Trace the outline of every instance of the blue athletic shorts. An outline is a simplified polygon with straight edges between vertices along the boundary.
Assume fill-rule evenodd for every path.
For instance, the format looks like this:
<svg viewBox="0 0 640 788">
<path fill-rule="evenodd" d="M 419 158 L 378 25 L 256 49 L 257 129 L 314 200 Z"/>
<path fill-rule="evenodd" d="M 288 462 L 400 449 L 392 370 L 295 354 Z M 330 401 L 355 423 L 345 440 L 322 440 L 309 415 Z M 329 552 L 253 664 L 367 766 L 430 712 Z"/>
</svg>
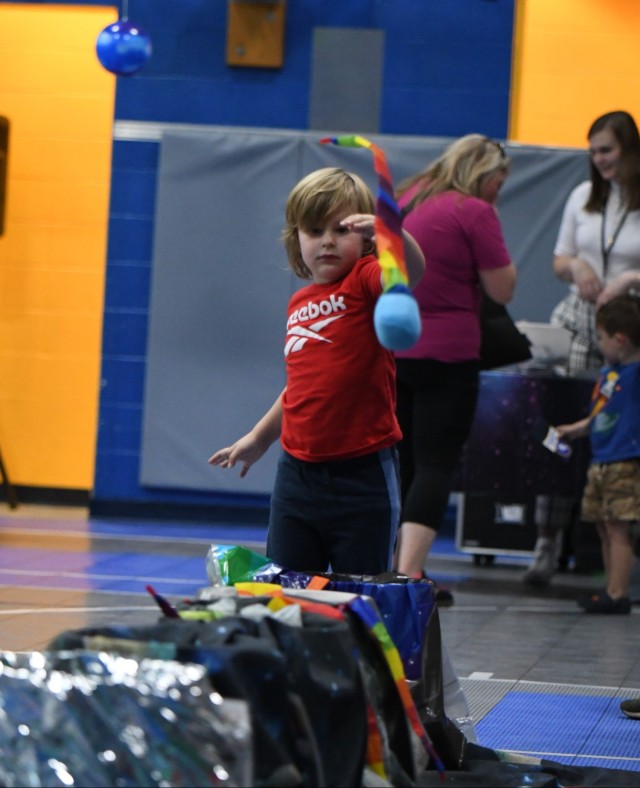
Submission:
<svg viewBox="0 0 640 788">
<path fill-rule="evenodd" d="M 378 452 L 349 460 L 313 463 L 299 460 L 284 452 L 279 460 L 271 503 L 266 553 L 271 560 L 289 570 L 375 575 L 390 570 L 400 516 L 399 466 L 395 446 Z"/>
</svg>

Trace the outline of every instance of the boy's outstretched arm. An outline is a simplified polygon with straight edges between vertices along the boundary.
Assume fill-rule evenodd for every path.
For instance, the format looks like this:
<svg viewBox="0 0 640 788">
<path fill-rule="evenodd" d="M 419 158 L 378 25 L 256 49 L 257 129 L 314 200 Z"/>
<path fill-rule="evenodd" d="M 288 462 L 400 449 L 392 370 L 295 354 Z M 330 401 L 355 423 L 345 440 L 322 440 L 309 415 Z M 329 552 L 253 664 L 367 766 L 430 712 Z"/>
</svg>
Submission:
<svg viewBox="0 0 640 788">
<path fill-rule="evenodd" d="M 223 468 L 233 468 L 237 462 L 242 462 L 242 467 L 240 473 L 240 478 L 245 477 L 251 465 L 259 460 L 273 443 L 280 437 L 282 422 L 282 393 L 269 410 L 249 432 L 230 446 L 220 449 L 209 458 L 208 463 L 212 465 L 218 465 Z"/>
</svg>

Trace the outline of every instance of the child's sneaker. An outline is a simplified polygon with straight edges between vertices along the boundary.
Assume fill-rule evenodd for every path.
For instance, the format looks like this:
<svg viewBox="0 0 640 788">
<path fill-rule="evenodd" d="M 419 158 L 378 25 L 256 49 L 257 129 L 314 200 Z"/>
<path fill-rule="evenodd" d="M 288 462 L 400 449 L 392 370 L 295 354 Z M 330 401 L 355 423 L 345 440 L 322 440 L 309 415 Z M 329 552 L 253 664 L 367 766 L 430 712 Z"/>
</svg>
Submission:
<svg viewBox="0 0 640 788">
<path fill-rule="evenodd" d="M 640 698 L 636 698 L 623 701 L 620 704 L 620 708 L 623 713 L 627 716 L 631 718 L 640 719 Z"/>
<path fill-rule="evenodd" d="M 631 611 L 631 602 L 629 597 L 623 597 L 616 599 L 611 598 L 605 591 L 591 596 L 582 607 L 586 613 L 613 614 L 629 614 Z"/>
<path fill-rule="evenodd" d="M 606 588 L 601 588 L 603 589 L 594 590 L 588 593 L 582 594 L 577 598 L 577 603 L 580 608 L 585 608 L 589 602 L 593 597 L 599 596 L 606 593 Z"/>
</svg>

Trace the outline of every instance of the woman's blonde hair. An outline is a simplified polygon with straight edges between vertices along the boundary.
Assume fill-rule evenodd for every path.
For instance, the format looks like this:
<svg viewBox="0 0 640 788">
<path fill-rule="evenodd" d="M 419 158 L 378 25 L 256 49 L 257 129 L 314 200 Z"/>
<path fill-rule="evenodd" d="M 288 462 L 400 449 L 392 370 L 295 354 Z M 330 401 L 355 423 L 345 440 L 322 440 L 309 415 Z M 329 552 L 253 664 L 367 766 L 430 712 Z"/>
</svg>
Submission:
<svg viewBox="0 0 640 788">
<path fill-rule="evenodd" d="M 511 164 L 501 144 L 485 136 L 477 134 L 469 134 L 458 139 L 449 145 L 442 154 L 425 169 L 399 184 L 397 192 L 399 196 L 418 183 L 417 191 L 402 213 L 406 214 L 426 199 L 440 193 L 453 190 L 468 196 L 481 197 L 482 187 L 487 179 L 500 172 L 507 172 Z"/>
<path fill-rule="evenodd" d="M 293 189 L 288 198 L 285 211 L 285 226 L 282 237 L 290 266 L 296 275 L 303 279 L 312 279 L 312 274 L 302 259 L 298 233 L 300 229 L 308 231 L 325 223 L 328 218 L 341 214 L 360 213 L 373 214 L 375 210 L 375 200 L 371 191 L 361 178 L 354 174 L 339 168 L 328 167 L 317 170 L 304 177 Z M 363 245 L 363 253 L 373 253 L 375 248 L 372 242 L 365 241 Z"/>
</svg>

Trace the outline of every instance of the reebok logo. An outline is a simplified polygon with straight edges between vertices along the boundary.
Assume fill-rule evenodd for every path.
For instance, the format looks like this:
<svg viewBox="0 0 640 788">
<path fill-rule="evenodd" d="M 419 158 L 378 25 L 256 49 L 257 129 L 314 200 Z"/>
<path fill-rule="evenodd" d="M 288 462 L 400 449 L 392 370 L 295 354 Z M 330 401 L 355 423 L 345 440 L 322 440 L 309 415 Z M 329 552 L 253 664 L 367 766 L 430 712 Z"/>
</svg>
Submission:
<svg viewBox="0 0 640 788">
<path fill-rule="evenodd" d="M 291 353 L 301 350 L 310 338 L 321 342 L 329 342 L 331 341 L 321 336 L 322 329 L 336 320 L 342 317 L 346 309 L 343 296 L 332 295 L 328 298 L 317 303 L 309 302 L 304 306 L 294 311 L 289 317 L 287 324 L 287 340 L 285 346 L 285 357 Z M 297 325 L 301 322 L 312 320 L 323 315 L 325 319 L 320 320 L 305 327 Z M 338 311 L 342 314 L 334 314 Z"/>
<path fill-rule="evenodd" d="M 293 312 L 290 316 L 287 323 L 287 329 L 299 322 L 303 322 L 308 320 L 312 320 L 320 316 L 327 316 L 339 311 L 345 311 L 346 307 L 343 296 L 336 297 L 333 293 L 327 300 L 323 300 L 318 303 L 310 302 L 306 305 Z"/>
</svg>

